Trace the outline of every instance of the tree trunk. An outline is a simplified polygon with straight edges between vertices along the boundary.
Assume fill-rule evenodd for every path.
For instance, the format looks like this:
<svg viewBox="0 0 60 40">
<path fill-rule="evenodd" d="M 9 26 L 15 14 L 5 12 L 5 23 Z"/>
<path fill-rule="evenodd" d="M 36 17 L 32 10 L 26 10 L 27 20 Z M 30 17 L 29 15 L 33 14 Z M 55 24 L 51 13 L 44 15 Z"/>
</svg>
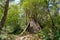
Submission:
<svg viewBox="0 0 60 40">
<path fill-rule="evenodd" d="M 38 33 L 41 28 L 38 22 L 34 22 L 36 21 L 32 18 L 31 18 L 29 23 L 29 27 L 27 29 L 29 33 Z"/>
<path fill-rule="evenodd" d="M 33 34 L 34 34 L 38 33 L 41 28 L 38 22 L 35 22 L 33 18 L 30 18 L 30 20 L 27 26 L 21 34 L 22 35 Z"/>
<path fill-rule="evenodd" d="M 9 3 L 9 0 L 6 0 L 4 10 L 2 18 L 0 22 L 0 36 L 1 34 L 2 28 L 3 28 L 7 15 Z M 1 38 L 0 37 L 0 39 L 1 39 Z"/>
</svg>

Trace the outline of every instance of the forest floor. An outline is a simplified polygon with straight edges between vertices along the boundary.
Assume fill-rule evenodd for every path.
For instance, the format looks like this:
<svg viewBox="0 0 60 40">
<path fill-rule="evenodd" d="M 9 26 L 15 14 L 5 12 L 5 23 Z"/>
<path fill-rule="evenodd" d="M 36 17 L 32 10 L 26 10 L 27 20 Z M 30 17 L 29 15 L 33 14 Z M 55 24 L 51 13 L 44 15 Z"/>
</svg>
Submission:
<svg viewBox="0 0 60 40">
<path fill-rule="evenodd" d="M 13 37 L 16 39 L 14 40 L 42 40 L 35 34 L 29 34 L 27 35 L 21 36 L 17 36 Z"/>
</svg>

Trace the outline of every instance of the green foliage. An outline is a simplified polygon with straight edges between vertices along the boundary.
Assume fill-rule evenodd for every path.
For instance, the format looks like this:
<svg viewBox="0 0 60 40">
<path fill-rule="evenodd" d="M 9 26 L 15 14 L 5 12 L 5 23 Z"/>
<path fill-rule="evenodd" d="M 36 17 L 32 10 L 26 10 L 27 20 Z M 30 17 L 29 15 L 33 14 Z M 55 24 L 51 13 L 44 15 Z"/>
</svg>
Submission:
<svg viewBox="0 0 60 40">
<path fill-rule="evenodd" d="M 56 0 L 51 0 L 52 3 L 52 6 L 50 7 L 50 10 L 48 11 L 48 3 L 49 1 L 48 0 L 21 0 L 20 4 L 19 5 L 13 4 L 13 5 L 9 5 L 9 9 L 8 9 L 8 15 L 7 15 L 7 18 L 5 22 L 5 24 L 2 31 L 5 32 L 6 34 L 2 34 L 0 37 L 2 37 L 3 39 L 6 38 L 6 35 L 8 33 L 16 35 L 16 34 L 20 34 L 24 29 L 26 27 L 26 25 L 29 22 L 29 17 L 31 17 L 40 24 L 40 28 L 42 25 L 43 29 L 41 28 L 41 30 L 39 31 L 38 35 L 42 40 L 60 40 L 60 13 L 58 12 L 58 5 L 54 3 L 58 2 L 58 0 L 56 1 Z M 0 21 L 3 15 L 4 8 L 0 7 Z M 1 0 L 0 0 L 1 4 L 0 5 L 2 5 L 4 7 L 4 4 L 3 3 L 5 2 Z M 52 23 L 53 20 L 53 23 Z M 53 25 L 54 24 L 54 25 Z"/>
<path fill-rule="evenodd" d="M 22 30 L 20 26 L 20 21 L 19 23 L 20 18 L 19 13 L 20 13 L 18 9 L 18 6 L 16 5 L 12 5 L 9 10 L 8 13 L 7 18 L 5 23 L 5 27 L 4 27 L 6 32 L 9 33 L 14 33 L 14 31 L 18 32 L 19 30 L 21 33 Z M 19 28 L 19 29 L 18 30 L 18 28 Z M 16 33 L 15 32 L 15 34 L 16 34 Z M 18 33 L 17 32 L 17 34 L 18 34 Z"/>
<path fill-rule="evenodd" d="M 21 8 L 25 11 L 24 13 L 26 13 L 28 15 L 28 17 L 32 17 L 37 21 L 43 26 L 43 29 L 41 29 L 41 31 L 38 33 L 39 36 L 42 37 L 43 40 L 59 40 L 59 38 L 60 36 L 58 36 L 59 34 L 60 27 L 59 26 L 60 26 L 59 24 L 60 24 L 60 18 L 59 17 L 60 17 L 60 14 L 58 13 L 58 10 L 57 11 L 58 7 L 57 4 L 55 4 L 56 0 L 52 0 L 51 2 L 52 2 L 52 4 L 54 6 L 50 7 L 49 13 L 47 10 L 48 9 L 47 6 L 49 5 L 47 3 L 49 2 L 47 0 L 24 0 L 24 1 L 23 0 L 21 5 L 22 5 Z M 52 23 L 52 21 L 54 22 Z M 50 32 L 51 29 L 51 32 Z M 57 19 L 59 19 L 57 20 Z M 53 25 L 54 24 L 54 25 Z"/>
</svg>

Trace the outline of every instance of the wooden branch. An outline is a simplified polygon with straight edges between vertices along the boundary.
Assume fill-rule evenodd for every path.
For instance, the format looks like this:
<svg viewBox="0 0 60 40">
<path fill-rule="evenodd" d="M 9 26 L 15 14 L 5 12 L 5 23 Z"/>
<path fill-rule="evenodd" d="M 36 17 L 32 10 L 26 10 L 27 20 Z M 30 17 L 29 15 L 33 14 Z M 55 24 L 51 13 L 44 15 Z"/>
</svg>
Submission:
<svg viewBox="0 0 60 40">
<path fill-rule="evenodd" d="M 28 27 L 29 27 L 29 22 L 26 27 L 20 35 L 21 36 L 26 32 Z"/>
</svg>

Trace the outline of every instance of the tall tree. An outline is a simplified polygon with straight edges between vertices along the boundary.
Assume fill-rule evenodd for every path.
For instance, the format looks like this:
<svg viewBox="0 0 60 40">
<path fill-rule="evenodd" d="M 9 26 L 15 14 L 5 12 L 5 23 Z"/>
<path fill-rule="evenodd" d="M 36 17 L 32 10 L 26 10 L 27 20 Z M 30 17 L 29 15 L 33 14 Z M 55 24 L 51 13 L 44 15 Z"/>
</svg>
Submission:
<svg viewBox="0 0 60 40">
<path fill-rule="evenodd" d="M 22 2 L 21 2 L 21 7 L 24 11 L 26 13 L 26 16 L 28 16 L 29 19 L 30 21 L 29 21 L 29 24 L 27 28 L 29 32 L 30 31 L 30 32 L 33 31 L 34 32 L 34 30 L 37 31 L 38 28 L 38 31 L 41 30 L 39 28 L 41 28 L 43 26 L 41 25 L 41 21 L 43 19 L 45 20 L 44 18 L 46 18 L 48 14 L 47 13 L 45 10 L 46 9 L 46 6 L 47 5 L 45 1 L 47 1 L 47 0 L 22 0 Z M 31 27 L 31 25 L 35 25 Z M 37 27 L 36 25 L 38 25 Z M 36 29 L 34 29 L 35 27 Z M 41 18 L 41 17 L 43 17 Z M 37 19 L 39 19 L 37 20 Z M 43 11 L 44 11 L 44 12 Z M 43 14 L 44 13 L 44 14 Z M 32 23 L 31 22 L 32 22 Z"/>
<path fill-rule="evenodd" d="M 1 32 L 1 31 L 4 25 L 7 15 L 9 4 L 9 0 L 6 0 L 5 4 L 4 11 L 2 18 L 0 22 L 0 34 Z"/>
</svg>

